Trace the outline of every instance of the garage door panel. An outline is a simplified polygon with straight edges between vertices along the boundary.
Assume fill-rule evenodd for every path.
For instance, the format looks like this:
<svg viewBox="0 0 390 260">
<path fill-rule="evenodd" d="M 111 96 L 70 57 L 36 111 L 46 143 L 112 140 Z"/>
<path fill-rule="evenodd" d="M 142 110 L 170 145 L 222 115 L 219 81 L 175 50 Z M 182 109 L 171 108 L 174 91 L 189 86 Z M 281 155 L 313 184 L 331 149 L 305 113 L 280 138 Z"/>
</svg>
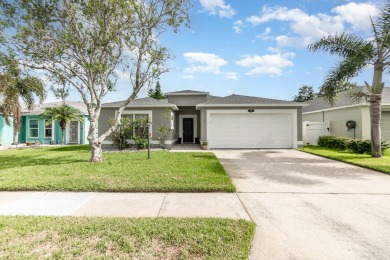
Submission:
<svg viewBox="0 0 390 260">
<path fill-rule="evenodd" d="M 209 144 L 210 148 L 290 148 L 293 146 L 292 137 L 292 114 L 251 114 L 247 113 L 243 114 L 239 113 L 231 114 L 210 113 L 209 131 Z"/>
</svg>

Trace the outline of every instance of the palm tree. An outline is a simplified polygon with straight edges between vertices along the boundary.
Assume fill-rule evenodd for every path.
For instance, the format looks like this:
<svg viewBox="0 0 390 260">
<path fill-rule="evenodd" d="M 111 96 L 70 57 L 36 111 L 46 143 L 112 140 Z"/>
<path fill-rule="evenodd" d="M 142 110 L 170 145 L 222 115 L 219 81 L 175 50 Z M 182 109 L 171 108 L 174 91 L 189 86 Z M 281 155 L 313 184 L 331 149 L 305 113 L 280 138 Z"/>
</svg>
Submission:
<svg viewBox="0 0 390 260">
<path fill-rule="evenodd" d="M 69 123 L 74 120 L 76 120 L 80 122 L 83 122 L 83 118 L 80 116 L 81 112 L 77 109 L 70 106 L 66 104 L 64 104 L 60 106 L 50 107 L 45 108 L 45 112 L 43 112 L 40 116 L 47 118 L 47 117 L 51 118 L 56 121 L 58 121 L 58 125 L 59 125 L 62 131 L 62 138 L 61 145 L 63 145 L 64 141 L 64 132 L 66 128 L 67 123 Z"/>
<path fill-rule="evenodd" d="M 22 100 L 29 110 L 33 109 L 37 96 L 41 104 L 46 96 L 44 85 L 39 78 L 30 76 L 22 77 L 20 70 L 15 63 L 9 65 L 4 74 L 0 74 L 0 94 L 2 97 L 2 111 L 6 124 L 10 126 L 10 121 L 9 117 L 13 115 L 13 123 L 14 133 L 13 142 L 18 143 L 18 136 L 20 131 L 22 104 Z"/>
<path fill-rule="evenodd" d="M 382 10 L 380 17 L 375 22 L 371 19 L 373 33 L 373 37 L 368 39 L 345 33 L 338 35 L 329 35 L 308 46 L 309 50 L 314 51 L 321 50 L 344 58 L 328 75 L 320 91 L 328 102 L 332 104 L 335 100 L 339 91 L 340 82 L 346 81 L 356 76 L 365 68 L 373 64 L 374 70 L 372 85 L 366 83 L 367 92 L 360 91 L 359 96 L 367 99 L 370 104 L 371 138 L 372 157 L 378 158 L 382 156 L 381 147 L 381 130 L 380 126 L 381 118 L 381 102 L 384 85 L 382 81 L 382 74 L 390 66 L 390 2 L 388 2 Z"/>
</svg>

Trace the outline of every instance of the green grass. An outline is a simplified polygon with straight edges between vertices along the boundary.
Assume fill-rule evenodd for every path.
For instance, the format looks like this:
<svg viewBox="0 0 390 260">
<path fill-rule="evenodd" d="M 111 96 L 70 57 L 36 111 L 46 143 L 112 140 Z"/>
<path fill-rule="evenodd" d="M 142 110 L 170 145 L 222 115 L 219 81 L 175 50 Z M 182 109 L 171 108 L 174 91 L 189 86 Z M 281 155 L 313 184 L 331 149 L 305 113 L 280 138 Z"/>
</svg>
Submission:
<svg viewBox="0 0 390 260">
<path fill-rule="evenodd" d="M 1 216 L 0 221 L 0 258 L 5 259 L 72 259 L 76 258 L 89 259 L 93 258 L 108 259 L 248 259 L 251 241 L 254 234 L 255 223 L 243 220 L 184 218 L 180 219 L 174 218 L 101 218 L 49 217 L 35 217 L 29 216 L 7 217 Z"/>
<path fill-rule="evenodd" d="M 313 154 L 336 160 L 352 164 L 366 168 L 390 174 L 390 150 L 389 148 L 382 158 L 372 158 L 371 155 L 363 154 L 356 154 L 349 151 L 333 150 L 329 148 L 313 146 L 308 146 L 300 149 L 299 150 Z"/>
<path fill-rule="evenodd" d="M 0 190 L 75 191 L 154 192 L 234 192 L 235 188 L 230 179 L 213 153 L 172 153 L 165 151 L 151 151 L 151 160 L 147 160 L 147 152 L 122 152 L 116 153 L 104 152 L 105 163 L 89 163 L 90 153 L 89 146 L 68 146 L 66 147 L 59 147 L 5 150 L 0 152 Z"/>
</svg>

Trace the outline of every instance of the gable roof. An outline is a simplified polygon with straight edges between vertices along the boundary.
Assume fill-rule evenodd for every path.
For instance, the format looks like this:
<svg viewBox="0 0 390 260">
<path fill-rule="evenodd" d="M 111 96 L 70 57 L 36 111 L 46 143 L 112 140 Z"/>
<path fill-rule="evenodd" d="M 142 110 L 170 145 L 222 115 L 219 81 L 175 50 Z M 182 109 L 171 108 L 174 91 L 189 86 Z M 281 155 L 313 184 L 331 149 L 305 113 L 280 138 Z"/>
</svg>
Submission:
<svg viewBox="0 0 390 260">
<path fill-rule="evenodd" d="M 290 101 L 271 99 L 258 97 L 239 95 L 233 94 L 226 97 L 217 97 L 206 101 L 197 105 L 197 108 L 203 107 L 207 107 L 230 106 L 245 106 L 249 105 L 254 106 L 307 106 L 307 103 L 301 103 Z"/>
<path fill-rule="evenodd" d="M 181 91 L 170 92 L 163 94 L 166 96 L 185 95 L 207 95 L 210 93 L 208 92 L 201 91 L 187 90 L 183 90 Z"/>
<path fill-rule="evenodd" d="M 45 110 L 45 108 L 52 107 L 60 106 L 64 103 L 61 101 L 59 102 L 51 102 L 35 105 L 33 110 L 29 111 L 26 107 L 22 108 L 22 115 L 38 115 L 42 114 Z M 70 106 L 79 110 L 80 110 L 81 114 L 86 115 L 88 115 L 88 113 L 86 105 L 81 101 L 66 101 L 65 103 Z"/>
<path fill-rule="evenodd" d="M 126 107 L 170 107 L 175 110 L 178 110 L 176 106 L 176 105 L 169 103 L 166 99 L 162 100 L 158 100 L 150 97 L 143 97 L 145 98 L 141 98 L 135 99 L 129 103 Z M 117 108 L 121 107 L 124 101 L 123 99 L 122 101 L 112 102 L 102 104 L 102 108 L 105 107 Z"/>
<path fill-rule="evenodd" d="M 360 106 L 364 105 L 368 105 L 370 104 L 363 99 L 359 102 L 350 97 L 349 91 L 339 92 L 337 99 L 333 105 L 328 104 L 323 98 L 317 98 L 309 101 L 305 101 L 310 105 L 307 107 L 303 108 L 303 113 L 317 112 L 325 110 L 334 109 L 338 109 L 346 107 Z M 383 89 L 382 98 L 382 105 L 390 105 L 390 87 L 386 87 Z"/>
</svg>

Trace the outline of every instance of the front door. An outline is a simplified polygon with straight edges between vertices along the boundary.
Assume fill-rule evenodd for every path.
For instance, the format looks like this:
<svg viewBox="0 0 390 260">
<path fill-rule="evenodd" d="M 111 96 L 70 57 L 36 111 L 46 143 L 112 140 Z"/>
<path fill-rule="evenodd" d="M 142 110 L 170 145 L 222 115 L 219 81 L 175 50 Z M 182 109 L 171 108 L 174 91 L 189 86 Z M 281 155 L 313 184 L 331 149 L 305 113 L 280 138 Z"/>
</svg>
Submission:
<svg viewBox="0 0 390 260">
<path fill-rule="evenodd" d="M 193 118 L 183 118 L 183 142 L 191 142 L 191 144 L 194 140 L 193 127 Z"/>
<path fill-rule="evenodd" d="M 70 132 L 69 143 L 78 143 L 78 121 L 71 121 L 70 124 Z"/>
</svg>

